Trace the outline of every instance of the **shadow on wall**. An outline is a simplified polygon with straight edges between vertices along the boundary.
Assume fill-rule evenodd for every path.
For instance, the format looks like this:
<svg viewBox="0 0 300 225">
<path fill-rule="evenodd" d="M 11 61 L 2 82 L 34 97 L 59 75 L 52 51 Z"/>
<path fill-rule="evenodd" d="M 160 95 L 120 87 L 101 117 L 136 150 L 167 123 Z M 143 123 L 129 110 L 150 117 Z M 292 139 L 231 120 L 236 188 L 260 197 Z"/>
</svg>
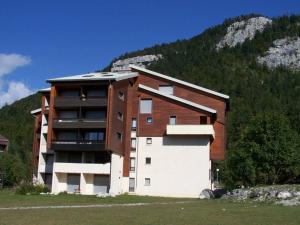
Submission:
<svg viewBox="0 0 300 225">
<path fill-rule="evenodd" d="M 210 140 L 209 137 L 189 136 L 164 136 L 163 139 L 163 145 L 168 146 L 204 146 L 208 145 Z"/>
</svg>

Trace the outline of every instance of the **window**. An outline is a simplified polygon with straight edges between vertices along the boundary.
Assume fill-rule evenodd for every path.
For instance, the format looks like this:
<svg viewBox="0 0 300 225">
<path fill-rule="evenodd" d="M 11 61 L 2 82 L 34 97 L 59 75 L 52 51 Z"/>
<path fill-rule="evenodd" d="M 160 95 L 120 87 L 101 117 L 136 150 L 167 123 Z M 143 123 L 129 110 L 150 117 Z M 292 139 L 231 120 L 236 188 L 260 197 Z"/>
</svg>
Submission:
<svg viewBox="0 0 300 225">
<path fill-rule="evenodd" d="M 71 163 L 82 163 L 82 154 L 81 152 L 77 153 L 79 152 L 73 152 L 69 154 L 68 157 L 68 162 Z"/>
<path fill-rule="evenodd" d="M 147 123 L 152 123 L 152 117 L 147 117 L 146 120 Z"/>
<path fill-rule="evenodd" d="M 170 126 L 171 125 L 175 125 L 176 123 L 176 116 L 170 116 L 169 121 Z"/>
<path fill-rule="evenodd" d="M 151 158 L 150 157 L 146 157 L 145 162 L 148 166 L 149 165 L 151 164 Z"/>
<path fill-rule="evenodd" d="M 84 162 L 87 163 L 94 163 L 94 154 L 92 153 L 87 153 L 89 152 L 85 153 Z"/>
<path fill-rule="evenodd" d="M 146 144 L 152 144 L 152 138 L 147 138 L 146 140 Z"/>
<path fill-rule="evenodd" d="M 134 150 L 136 149 L 136 138 L 131 138 L 131 149 Z"/>
<path fill-rule="evenodd" d="M 117 113 L 117 118 L 122 121 L 123 121 L 123 114 L 120 112 Z"/>
<path fill-rule="evenodd" d="M 134 131 L 136 130 L 137 123 L 136 118 L 132 118 L 131 130 Z"/>
<path fill-rule="evenodd" d="M 104 97 L 106 96 L 106 92 L 105 89 L 89 89 L 91 90 L 87 90 L 86 93 L 87 97 Z"/>
<path fill-rule="evenodd" d="M 135 157 L 131 157 L 133 158 L 130 158 L 130 171 L 134 172 L 135 170 Z"/>
<path fill-rule="evenodd" d="M 151 183 L 150 178 L 145 178 L 145 186 L 150 186 Z"/>
<path fill-rule="evenodd" d="M 200 124 L 207 124 L 207 116 L 200 116 Z"/>
<path fill-rule="evenodd" d="M 59 92 L 59 95 L 65 97 L 79 97 L 79 91 L 77 90 L 63 90 Z"/>
<path fill-rule="evenodd" d="M 72 141 L 77 140 L 77 132 L 67 131 L 62 131 L 58 133 L 57 136 L 57 140 L 64 141 Z"/>
<path fill-rule="evenodd" d="M 121 91 L 119 91 L 118 94 L 119 99 L 123 101 L 124 101 L 124 93 Z"/>
<path fill-rule="evenodd" d="M 117 136 L 118 140 L 122 141 L 122 134 L 119 132 L 117 132 Z"/>
<path fill-rule="evenodd" d="M 135 178 L 129 178 L 129 192 L 134 192 L 135 190 Z"/>
<path fill-rule="evenodd" d="M 104 132 L 90 131 L 92 132 L 85 132 L 84 135 L 84 139 L 87 141 L 103 141 L 104 139 Z"/>
<path fill-rule="evenodd" d="M 59 114 L 59 118 L 62 119 L 73 119 L 77 118 L 77 111 L 60 111 Z"/>
<path fill-rule="evenodd" d="M 173 88 L 174 90 L 173 86 L 169 85 L 159 85 L 159 91 L 164 92 L 162 93 L 173 95 Z"/>
<path fill-rule="evenodd" d="M 140 113 L 143 114 L 151 114 L 152 112 L 152 99 L 142 99 L 140 102 Z"/>
<path fill-rule="evenodd" d="M 89 110 L 85 112 L 85 118 L 88 119 L 103 120 L 106 118 L 106 112 L 103 110 Z"/>
</svg>

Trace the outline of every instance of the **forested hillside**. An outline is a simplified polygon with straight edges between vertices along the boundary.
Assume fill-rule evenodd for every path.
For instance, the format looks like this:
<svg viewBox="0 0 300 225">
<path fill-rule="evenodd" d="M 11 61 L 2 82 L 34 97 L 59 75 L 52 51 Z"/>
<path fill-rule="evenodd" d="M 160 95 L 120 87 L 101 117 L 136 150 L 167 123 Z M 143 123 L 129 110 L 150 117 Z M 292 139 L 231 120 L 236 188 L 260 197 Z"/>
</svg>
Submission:
<svg viewBox="0 0 300 225">
<path fill-rule="evenodd" d="M 258 15 L 250 15 L 226 20 L 223 24 L 208 29 L 202 33 L 188 40 L 179 40 L 173 43 L 158 45 L 138 51 L 125 54 L 113 61 L 111 65 L 103 70 L 109 70 L 115 61 L 145 55 L 159 55 L 156 61 L 147 64 L 147 68 L 208 88 L 230 95 L 230 110 L 227 123 L 228 137 L 228 151 L 226 163 L 221 164 L 223 179 L 229 186 L 244 185 L 253 185 L 263 183 L 274 183 L 295 182 L 299 178 L 300 168 L 295 160 L 300 160 L 299 140 L 300 128 L 300 70 L 297 66 L 300 61 L 300 53 L 295 41 L 286 45 L 280 39 L 294 40 L 300 36 L 300 16 L 288 16 L 254 21 L 256 24 L 250 24 L 250 18 L 258 18 Z M 37 96 L 32 96 L 12 105 L 7 106 L 0 110 L 0 132 L 12 141 L 11 149 L 13 153 L 20 152 L 23 158 L 24 152 L 30 151 L 30 143 L 32 139 L 32 129 L 33 122 L 29 114 L 29 110 L 37 106 Z M 225 36 L 230 38 L 229 27 L 235 23 L 234 31 L 258 27 L 256 32 L 244 40 L 237 40 L 237 44 L 232 45 L 228 44 L 217 49 L 218 43 L 226 43 Z M 274 51 L 283 53 L 272 60 L 279 60 L 274 64 L 279 66 L 273 67 L 263 64 L 259 57 L 264 57 L 268 52 L 272 53 L 275 42 L 279 44 Z M 272 121 L 277 121 L 273 127 L 269 126 Z M 289 159 L 284 158 L 285 154 L 291 156 Z M 257 25 L 259 21 L 265 22 Z M 263 164 L 262 162 L 275 162 Z M 250 170 L 242 169 L 246 167 Z"/>
</svg>

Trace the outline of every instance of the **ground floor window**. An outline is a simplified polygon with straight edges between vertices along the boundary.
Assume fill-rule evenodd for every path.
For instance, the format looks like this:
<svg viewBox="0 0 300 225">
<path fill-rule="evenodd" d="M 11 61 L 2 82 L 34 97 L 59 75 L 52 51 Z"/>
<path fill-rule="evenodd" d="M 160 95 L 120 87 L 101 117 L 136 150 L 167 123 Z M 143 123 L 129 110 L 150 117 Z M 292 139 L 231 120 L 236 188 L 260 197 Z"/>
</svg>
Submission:
<svg viewBox="0 0 300 225">
<path fill-rule="evenodd" d="M 135 190 L 135 178 L 129 178 L 129 192 L 134 192 Z"/>
<path fill-rule="evenodd" d="M 151 185 L 151 181 L 150 178 L 145 178 L 145 186 L 150 186 Z"/>
</svg>

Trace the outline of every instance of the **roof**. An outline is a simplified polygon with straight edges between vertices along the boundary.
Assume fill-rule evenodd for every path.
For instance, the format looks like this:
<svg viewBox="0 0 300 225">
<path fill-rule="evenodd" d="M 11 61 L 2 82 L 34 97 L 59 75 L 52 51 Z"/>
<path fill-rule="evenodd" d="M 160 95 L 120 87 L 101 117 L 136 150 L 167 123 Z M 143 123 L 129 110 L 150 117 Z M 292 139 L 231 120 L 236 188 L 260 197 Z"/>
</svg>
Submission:
<svg viewBox="0 0 300 225">
<path fill-rule="evenodd" d="M 186 86 L 199 90 L 203 92 L 209 93 L 209 94 L 217 96 L 225 99 L 229 99 L 229 96 L 212 90 L 202 87 L 198 86 L 194 84 L 177 79 L 163 74 L 146 69 L 135 65 L 129 65 L 129 67 L 135 70 L 136 70 L 147 73 L 148 74 L 155 76 L 172 81 L 176 83 L 182 84 L 182 85 Z"/>
<path fill-rule="evenodd" d="M 138 73 L 129 71 L 125 72 L 97 72 L 70 76 L 49 79 L 46 81 L 50 83 L 55 82 L 63 82 L 82 81 L 98 81 L 113 80 L 118 81 L 126 79 L 131 78 L 138 76 Z"/>
<path fill-rule="evenodd" d="M 33 115 L 41 112 L 41 108 L 37 108 L 39 109 L 32 110 L 31 113 Z"/>
<path fill-rule="evenodd" d="M 4 142 L 8 142 L 9 140 L 0 134 L 0 141 Z"/>
<path fill-rule="evenodd" d="M 160 91 L 146 86 L 141 84 L 140 83 L 138 87 L 143 90 L 159 95 L 170 99 L 184 104 L 195 108 L 204 111 L 214 114 L 218 112 L 214 109 L 198 104 L 187 100 L 176 96 L 164 93 Z"/>
<path fill-rule="evenodd" d="M 38 90 L 38 92 L 43 93 L 47 93 L 51 91 L 51 90 L 50 86 L 49 88 L 46 88 Z"/>
</svg>

